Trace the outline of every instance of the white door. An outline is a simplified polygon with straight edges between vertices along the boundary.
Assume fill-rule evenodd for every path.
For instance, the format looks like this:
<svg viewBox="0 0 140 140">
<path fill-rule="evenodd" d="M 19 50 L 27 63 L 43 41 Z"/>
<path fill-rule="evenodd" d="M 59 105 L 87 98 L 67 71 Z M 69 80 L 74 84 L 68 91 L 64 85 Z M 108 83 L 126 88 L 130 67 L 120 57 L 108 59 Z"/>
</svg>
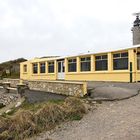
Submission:
<svg viewBox="0 0 140 140">
<path fill-rule="evenodd" d="M 65 71 L 64 60 L 59 61 L 57 62 L 58 70 L 58 74 L 57 79 L 63 80 L 64 78 L 65 80 Z"/>
</svg>

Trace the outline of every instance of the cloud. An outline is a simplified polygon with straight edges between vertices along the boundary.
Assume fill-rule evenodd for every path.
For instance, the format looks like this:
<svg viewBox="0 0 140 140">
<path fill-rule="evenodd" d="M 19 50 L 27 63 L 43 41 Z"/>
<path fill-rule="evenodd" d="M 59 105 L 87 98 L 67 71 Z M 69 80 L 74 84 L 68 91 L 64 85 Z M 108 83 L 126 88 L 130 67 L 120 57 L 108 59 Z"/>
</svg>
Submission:
<svg viewBox="0 0 140 140">
<path fill-rule="evenodd" d="M 137 0 L 123 0 L 125 1 L 117 0 L 108 0 L 104 1 L 100 0 L 49 0 L 5 0 L 3 1 L 1 0 L 0 9 L 0 56 L 1 54 L 0 61 L 3 61 L 20 57 L 30 58 L 38 56 L 57 55 L 65 55 L 90 51 L 99 50 L 103 50 L 122 47 L 130 47 L 132 43 L 132 36 L 131 31 L 132 23 L 134 19 L 131 15 L 133 12 L 137 12 L 138 6 L 140 2 Z"/>
</svg>

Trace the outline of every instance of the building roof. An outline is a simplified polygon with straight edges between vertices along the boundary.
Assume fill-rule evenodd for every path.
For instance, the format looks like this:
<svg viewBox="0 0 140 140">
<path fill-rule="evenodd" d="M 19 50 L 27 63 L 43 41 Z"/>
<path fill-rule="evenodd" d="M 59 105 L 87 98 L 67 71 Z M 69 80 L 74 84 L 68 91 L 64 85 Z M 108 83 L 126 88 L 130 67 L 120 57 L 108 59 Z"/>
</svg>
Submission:
<svg viewBox="0 0 140 140">
<path fill-rule="evenodd" d="M 60 56 L 50 57 L 45 57 L 37 58 L 39 57 L 29 60 L 31 63 L 43 61 L 60 60 L 59 59 L 69 58 L 79 56 L 84 56 L 94 54 L 96 55 L 110 52 L 114 52 L 123 51 L 124 49 L 124 51 L 129 49 L 140 48 L 140 44 L 136 45 L 133 45 L 133 47 L 129 47 L 120 49 L 112 49 L 111 51 L 111 49 L 103 51 L 99 51 L 89 52 L 91 51 L 88 52 L 76 54 L 64 56 Z M 26 61 L 25 62 L 26 64 Z"/>
</svg>

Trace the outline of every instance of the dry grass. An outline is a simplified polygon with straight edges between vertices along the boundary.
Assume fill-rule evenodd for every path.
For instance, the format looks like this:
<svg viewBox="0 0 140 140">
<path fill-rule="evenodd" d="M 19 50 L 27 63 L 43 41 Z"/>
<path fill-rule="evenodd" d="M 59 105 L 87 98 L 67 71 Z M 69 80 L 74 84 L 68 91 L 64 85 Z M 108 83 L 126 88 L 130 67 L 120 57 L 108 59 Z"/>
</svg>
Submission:
<svg viewBox="0 0 140 140">
<path fill-rule="evenodd" d="M 27 110 L 27 107 L 26 110 L 22 108 L 22 109 L 17 111 L 14 115 L 8 118 L 0 118 L 0 140 L 10 139 L 12 140 L 16 139 L 19 140 L 27 138 L 32 136 L 43 131 L 53 129 L 56 125 L 61 123 L 62 122 L 70 120 L 78 120 L 82 118 L 83 114 L 87 111 L 82 101 L 79 99 L 71 97 L 70 97 L 66 99 L 65 100 L 64 102 L 60 104 L 54 103 L 46 103 L 39 108 L 35 111 Z"/>
<path fill-rule="evenodd" d="M 48 104 L 46 105 L 35 113 L 35 120 L 36 124 L 38 124 L 39 131 L 40 130 L 47 130 L 52 128 L 57 124 L 65 120 L 65 114 L 66 116 L 63 106 L 55 104 Z"/>
</svg>

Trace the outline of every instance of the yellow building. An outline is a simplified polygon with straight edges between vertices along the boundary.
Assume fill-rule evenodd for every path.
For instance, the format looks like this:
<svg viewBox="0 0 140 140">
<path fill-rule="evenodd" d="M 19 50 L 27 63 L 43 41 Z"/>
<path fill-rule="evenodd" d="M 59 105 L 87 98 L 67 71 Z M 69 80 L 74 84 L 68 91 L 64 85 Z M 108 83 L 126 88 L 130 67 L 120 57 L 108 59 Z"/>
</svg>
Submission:
<svg viewBox="0 0 140 140">
<path fill-rule="evenodd" d="M 62 80 L 83 81 L 106 81 L 127 82 L 135 82 L 140 81 L 140 45 L 136 45 L 132 48 L 124 49 L 115 51 L 96 53 L 90 53 L 72 56 L 63 57 L 45 58 L 36 58 L 32 60 L 27 61 L 20 64 L 20 78 L 24 80 Z"/>
<path fill-rule="evenodd" d="M 140 81 L 140 17 L 139 19 L 140 13 L 136 13 L 136 18 L 133 24 L 132 32 L 133 36 L 133 48 L 124 49 L 120 50 L 107 52 L 97 53 L 91 53 L 72 56 L 63 57 L 45 58 L 38 58 L 24 62 L 20 64 L 20 78 L 24 80 L 57 80 L 88 81 L 106 81 L 127 82 L 135 82 Z"/>
</svg>

